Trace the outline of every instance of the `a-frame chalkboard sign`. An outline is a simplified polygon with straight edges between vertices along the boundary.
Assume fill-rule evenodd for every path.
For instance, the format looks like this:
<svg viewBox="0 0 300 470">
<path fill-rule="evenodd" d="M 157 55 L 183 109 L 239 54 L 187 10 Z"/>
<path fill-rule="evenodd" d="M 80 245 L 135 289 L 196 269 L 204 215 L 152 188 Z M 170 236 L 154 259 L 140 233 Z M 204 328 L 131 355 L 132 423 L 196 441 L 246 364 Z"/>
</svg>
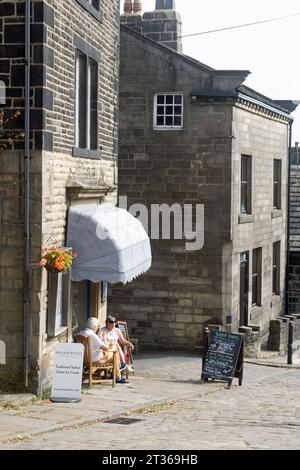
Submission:
<svg viewBox="0 0 300 470">
<path fill-rule="evenodd" d="M 214 331 L 212 334 L 205 357 L 203 359 L 201 379 L 203 381 L 210 379 L 228 382 L 228 387 L 230 388 L 234 377 L 239 378 L 239 385 L 242 385 L 243 373 L 243 335 L 234 333 L 218 331 Z"/>
</svg>

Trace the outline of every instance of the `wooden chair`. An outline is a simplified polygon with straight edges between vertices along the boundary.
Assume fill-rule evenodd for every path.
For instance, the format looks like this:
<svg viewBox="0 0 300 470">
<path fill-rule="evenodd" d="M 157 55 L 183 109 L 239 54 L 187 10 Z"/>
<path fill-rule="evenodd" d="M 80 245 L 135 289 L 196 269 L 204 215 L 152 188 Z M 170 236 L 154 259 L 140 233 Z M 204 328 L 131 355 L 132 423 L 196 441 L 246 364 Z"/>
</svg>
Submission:
<svg viewBox="0 0 300 470">
<path fill-rule="evenodd" d="M 134 375 L 134 366 L 132 352 L 132 348 L 129 346 L 122 346 L 122 347 L 125 357 L 126 364 L 130 367 L 132 371 L 131 373 Z M 125 321 L 118 321 L 117 326 L 119 328 L 123 335 L 124 339 L 130 342 L 127 324 Z M 127 367 L 125 371 L 126 378 L 127 380 L 129 376 L 129 372 Z"/>
<path fill-rule="evenodd" d="M 83 344 L 84 348 L 83 380 L 87 378 L 90 388 L 92 384 L 111 382 L 113 387 L 115 387 L 116 380 L 117 360 L 117 352 L 113 351 L 113 362 L 103 365 L 99 365 L 99 363 L 92 363 L 92 355 L 91 338 L 80 335 L 75 336 L 75 342 Z M 111 378 L 108 378 L 108 372 L 111 372 Z"/>
</svg>

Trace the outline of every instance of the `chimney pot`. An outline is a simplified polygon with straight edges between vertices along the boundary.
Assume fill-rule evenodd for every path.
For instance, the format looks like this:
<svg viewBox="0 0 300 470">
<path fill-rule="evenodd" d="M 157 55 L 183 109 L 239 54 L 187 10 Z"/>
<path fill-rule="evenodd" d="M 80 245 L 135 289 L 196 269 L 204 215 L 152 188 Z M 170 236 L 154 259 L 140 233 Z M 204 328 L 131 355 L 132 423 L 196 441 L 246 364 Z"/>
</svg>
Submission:
<svg viewBox="0 0 300 470">
<path fill-rule="evenodd" d="M 124 5 L 124 15 L 128 15 L 127 16 L 132 14 L 133 9 L 132 0 L 125 0 Z"/>
<path fill-rule="evenodd" d="M 141 15 L 142 11 L 142 1 L 140 0 L 134 0 L 133 5 L 133 13 L 137 15 Z"/>
</svg>

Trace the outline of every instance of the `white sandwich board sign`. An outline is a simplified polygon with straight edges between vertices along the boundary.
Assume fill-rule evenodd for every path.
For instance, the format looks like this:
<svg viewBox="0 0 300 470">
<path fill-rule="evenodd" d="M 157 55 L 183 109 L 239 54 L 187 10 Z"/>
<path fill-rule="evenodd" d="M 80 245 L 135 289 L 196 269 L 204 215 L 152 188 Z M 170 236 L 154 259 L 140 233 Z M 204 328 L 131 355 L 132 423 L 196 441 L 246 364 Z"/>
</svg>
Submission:
<svg viewBox="0 0 300 470">
<path fill-rule="evenodd" d="M 82 344 L 66 343 L 61 343 L 56 345 L 54 363 L 52 387 L 51 401 L 56 402 L 77 402 L 81 401 L 82 370 L 83 366 L 84 348 Z"/>
</svg>

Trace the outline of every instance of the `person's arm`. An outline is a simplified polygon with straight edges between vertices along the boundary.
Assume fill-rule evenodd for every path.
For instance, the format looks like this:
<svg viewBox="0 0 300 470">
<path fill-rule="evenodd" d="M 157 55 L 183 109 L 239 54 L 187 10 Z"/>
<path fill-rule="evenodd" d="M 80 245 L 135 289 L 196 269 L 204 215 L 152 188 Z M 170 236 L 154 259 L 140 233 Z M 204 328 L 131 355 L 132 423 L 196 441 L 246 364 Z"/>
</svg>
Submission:
<svg viewBox="0 0 300 470">
<path fill-rule="evenodd" d="M 101 341 L 108 347 L 108 341 L 107 337 L 106 332 L 102 327 L 102 330 L 101 328 L 97 334 Z"/>
<path fill-rule="evenodd" d="M 99 336 L 98 337 L 95 333 L 95 341 L 98 349 L 101 350 L 105 351 L 105 352 L 109 350 L 109 349 L 105 342 L 100 339 Z"/>
<path fill-rule="evenodd" d="M 130 346 L 133 352 L 134 348 L 134 345 L 125 339 L 121 331 L 122 330 L 118 330 L 118 334 L 119 342 L 122 346 Z"/>
</svg>

